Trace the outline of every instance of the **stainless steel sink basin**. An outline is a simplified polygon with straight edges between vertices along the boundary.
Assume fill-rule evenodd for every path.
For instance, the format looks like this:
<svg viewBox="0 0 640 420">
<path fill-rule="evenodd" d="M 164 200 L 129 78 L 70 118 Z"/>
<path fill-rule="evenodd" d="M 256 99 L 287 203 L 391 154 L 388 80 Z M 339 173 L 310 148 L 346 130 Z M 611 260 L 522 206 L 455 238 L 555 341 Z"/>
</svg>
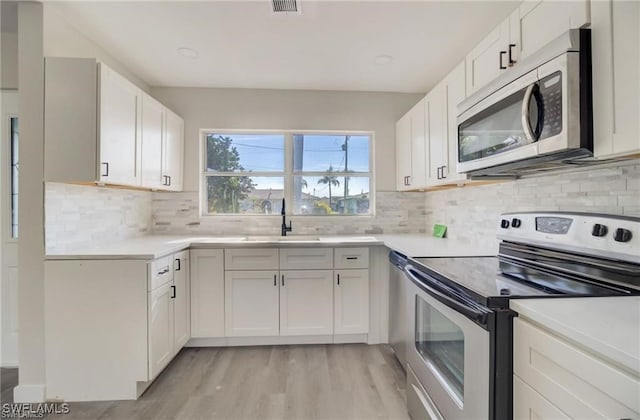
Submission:
<svg viewBox="0 0 640 420">
<path fill-rule="evenodd" d="M 247 236 L 245 240 L 247 241 L 260 242 L 317 242 L 321 239 L 317 236 L 295 235 L 289 236 Z"/>
</svg>

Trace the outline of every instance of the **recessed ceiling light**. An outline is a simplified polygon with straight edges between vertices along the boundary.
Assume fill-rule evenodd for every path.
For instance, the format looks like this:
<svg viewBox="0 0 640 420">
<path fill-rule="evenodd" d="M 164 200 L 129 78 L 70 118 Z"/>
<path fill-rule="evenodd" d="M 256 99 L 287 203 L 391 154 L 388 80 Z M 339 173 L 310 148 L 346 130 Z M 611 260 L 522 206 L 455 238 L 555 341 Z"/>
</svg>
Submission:
<svg viewBox="0 0 640 420">
<path fill-rule="evenodd" d="M 392 56 L 388 55 L 379 55 L 374 58 L 374 63 L 377 65 L 386 65 L 392 62 L 393 58 Z"/>
<path fill-rule="evenodd" d="M 195 49 L 184 47 L 182 47 L 177 49 L 178 54 L 186 58 L 193 59 L 195 59 L 199 57 L 199 55 L 198 51 L 194 50 Z"/>
</svg>

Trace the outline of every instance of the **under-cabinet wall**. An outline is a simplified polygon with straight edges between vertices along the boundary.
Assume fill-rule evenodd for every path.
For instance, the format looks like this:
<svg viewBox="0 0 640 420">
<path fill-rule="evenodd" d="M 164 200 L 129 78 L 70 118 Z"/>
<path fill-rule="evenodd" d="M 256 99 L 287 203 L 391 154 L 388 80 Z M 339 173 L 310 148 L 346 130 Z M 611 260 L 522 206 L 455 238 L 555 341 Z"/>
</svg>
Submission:
<svg viewBox="0 0 640 420">
<path fill-rule="evenodd" d="M 607 213 L 640 217 L 640 160 L 632 160 L 613 166 L 586 167 L 581 170 L 538 176 L 500 183 L 480 186 L 456 188 L 424 193 L 426 208 L 425 222 L 428 231 L 436 222 L 448 225 L 447 236 L 460 242 L 477 244 L 489 254 L 497 252 L 496 228 L 500 213 L 516 211 L 574 211 Z"/>
<path fill-rule="evenodd" d="M 143 235 L 151 233 L 151 192 L 59 183 L 45 183 L 45 235 L 47 251 L 56 250 L 63 251 L 95 243 L 96 241 L 109 242 Z"/>
</svg>

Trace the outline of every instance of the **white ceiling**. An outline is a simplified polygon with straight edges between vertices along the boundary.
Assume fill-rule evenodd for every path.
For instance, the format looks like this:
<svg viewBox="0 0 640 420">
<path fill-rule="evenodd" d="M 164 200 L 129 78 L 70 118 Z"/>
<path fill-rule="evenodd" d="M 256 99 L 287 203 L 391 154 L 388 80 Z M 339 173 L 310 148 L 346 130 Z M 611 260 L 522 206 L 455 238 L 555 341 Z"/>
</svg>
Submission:
<svg viewBox="0 0 640 420">
<path fill-rule="evenodd" d="M 518 2 L 500 1 L 329 1 L 301 1 L 302 14 L 273 15 L 270 0 L 250 1 L 232 1 L 130 2 L 113 2 L 75 1 L 49 3 L 61 12 L 70 24 L 102 47 L 151 86 L 230 87 L 251 88 L 410 92 L 426 92 L 465 56 L 477 42 L 516 7 Z M 175 51 L 183 46 L 199 51 L 198 59 L 184 58 Z M 394 59 L 387 65 L 374 64 L 374 58 L 380 55 L 390 55 Z"/>
</svg>

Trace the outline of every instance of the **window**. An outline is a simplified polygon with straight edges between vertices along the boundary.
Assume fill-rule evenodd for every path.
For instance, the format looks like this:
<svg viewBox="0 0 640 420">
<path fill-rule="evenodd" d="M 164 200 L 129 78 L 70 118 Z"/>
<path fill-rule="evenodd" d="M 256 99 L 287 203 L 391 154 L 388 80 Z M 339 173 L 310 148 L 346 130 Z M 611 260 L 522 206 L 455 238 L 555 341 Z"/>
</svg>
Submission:
<svg viewBox="0 0 640 420">
<path fill-rule="evenodd" d="M 19 152 L 18 145 L 18 131 L 19 127 L 18 122 L 18 118 L 12 117 L 10 120 L 10 154 L 11 172 L 10 176 L 11 188 L 10 186 L 11 194 L 11 238 L 18 238 L 18 173 L 19 167 L 18 156 Z"/>
<path fill-rule="evenodd" d="M 373 215 L 371 156 L 372 135 L 367 133 L 307 133 L 301 132 L 251 133 L 204 132 L 203 215 L 226 214 L 281 214 L 282 200 L 286 199 L 286 212 L 295 215 Z"/>
</svg>

